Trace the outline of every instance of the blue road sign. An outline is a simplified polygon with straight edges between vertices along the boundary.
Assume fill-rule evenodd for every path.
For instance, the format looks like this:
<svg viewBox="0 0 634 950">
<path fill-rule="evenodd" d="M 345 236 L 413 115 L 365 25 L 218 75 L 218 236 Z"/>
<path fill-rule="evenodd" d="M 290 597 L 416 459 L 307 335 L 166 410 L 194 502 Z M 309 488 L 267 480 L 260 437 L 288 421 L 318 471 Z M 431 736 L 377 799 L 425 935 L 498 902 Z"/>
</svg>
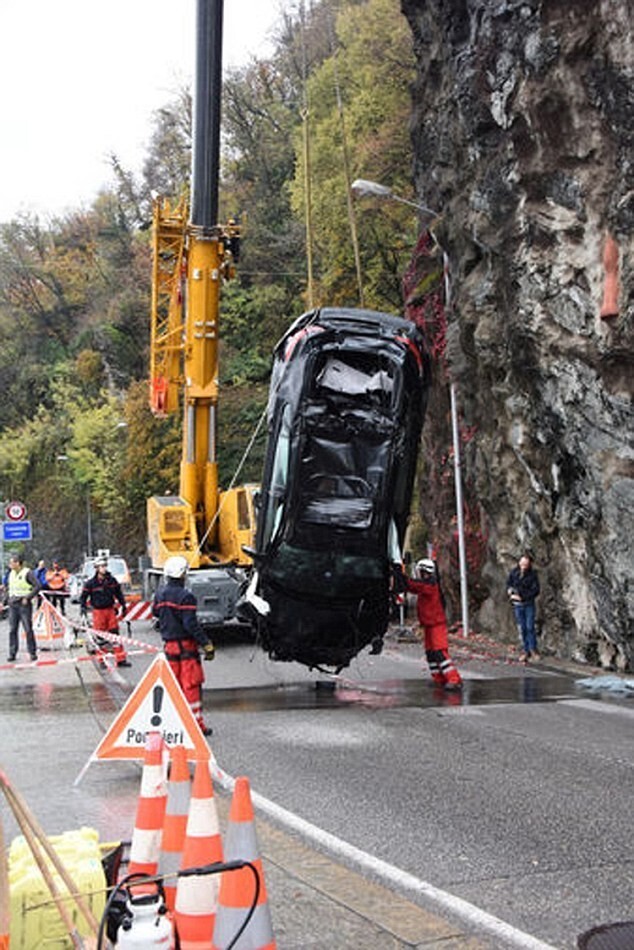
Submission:
<svg viewBox="0 0 634 950">
<path fill-rule="evenodd" d="M 2 522 L 3 540 L 7 542 L 14 541 L 24 541 L 32 539 L 31 521 L 19 521 L 15 522 Z"/>
</svg>

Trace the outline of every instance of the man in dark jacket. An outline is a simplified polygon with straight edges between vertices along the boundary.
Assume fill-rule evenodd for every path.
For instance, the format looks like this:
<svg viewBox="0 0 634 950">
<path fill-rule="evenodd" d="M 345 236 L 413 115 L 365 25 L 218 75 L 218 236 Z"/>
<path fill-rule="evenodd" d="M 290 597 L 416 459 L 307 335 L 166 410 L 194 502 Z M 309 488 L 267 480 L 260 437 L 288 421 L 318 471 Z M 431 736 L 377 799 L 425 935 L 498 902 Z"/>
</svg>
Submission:
<svg viewBox="0 0 634 950">
<path fill-rule="evenodd" d="M 199 651 L 201 646 L 206 660 L 214 659 L 214 647 L 204 633 L 197 616 L 197 602 L 193 593 L 184 587 L 188 564 L 184 556 L 172 556 L 167 559 L 163 569 L 165 583 L 156 592 L 153 603 L 153 613 L 158 619 L 160 632 L 164 643 L 164 652 L 203 734 L 208 737 L 213 730 L 205 724 L 202 712 L 202 685 L 204 677 Z"/>
<path fill-rule="evenodd" d="M 108 570 L 108 560 L 106 556 L 98 555 L 94 562 L 95 574 L 85 582 L 80 598 L 80 608 L 82 617 L 86 619 L 88 606 L 92 607 L 92 618 L 91 625 L 93 630 L 119 635 L 119 629 L 117 608 L 120 607 L 122 617 L 126 611 L 126 602 L 120 584 Z M 99 653 L 113 652 L 117 667 L 126 667 L 131 666 L 124 648 L 121 643 L 108 640 L 95 635 L 95 641 L 99 649 Z"/>
<path fill-rule="evenodd" d="M 18 629 L 21 621 L 25 631 L 28 651 L 32 661 L 37 661 L 37 651 L 32 622 L 33 599 L 41 588 L 33 571 L 24 565 L 23 558 L 19 555 L 13 555 L 8 563 L 10 568 L 7 579 L 9 615 L 9 649 L 8 662 L 16 661 L 18 650 Z"/>
<path fill-rule="evenodd" d="M 537 649 L 535 626 L 535 600 L 541 591 L 538 576 L 532 565 L 532 560 L 529 555 L 525 554 L 520 557 L 517 565 L 509 574 L 507 580 L 507 591 L 512 605 L 517 626 L 522 639 L 523 650 L 519 657 L 521 661 L 526 662 L 530 659 L 539 660 L 540 656 Z"/>
</svg>

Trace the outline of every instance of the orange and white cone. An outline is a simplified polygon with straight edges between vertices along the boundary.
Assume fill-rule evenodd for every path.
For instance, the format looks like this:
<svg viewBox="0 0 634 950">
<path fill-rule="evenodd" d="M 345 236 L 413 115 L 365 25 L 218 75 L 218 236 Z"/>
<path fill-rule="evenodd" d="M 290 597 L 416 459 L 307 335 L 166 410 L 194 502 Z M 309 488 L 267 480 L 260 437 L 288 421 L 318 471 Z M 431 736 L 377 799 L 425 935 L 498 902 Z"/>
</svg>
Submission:
<svg viewBox="0 0 634 950">
<path fill-rule="evenodd" d="M 135 873 L 154 875 L 157 870 L 167 798 L 166 770 L 163 753 L 165 744 L 161 735 L 157 732 L 149 732 L 146 743 L 140 793 L 131 844 L 128 874 Z"/>
<path fill-rule="evenodd" d="M 198 760 L 195 769 L 181 865 L 181 870 L 219 862 L 224 859 L 217 812 L 208 760 Z M 210 950 L 217 906 L 219 885 L 218 874 L 179 876 L 177 887 L 174 917 L 181 950 Z"/>
<path fill-rule="evenodd" d="M 235 784 L 225 842 L 225 861 L 248 861 L 255 866 L 259 876 L 260 891 L 254 913 L 245 930 L 235 945 L 235 950 L 275 950 L 276 947 L 261 860 L 259 854 L 249 782 L 246 777 L 237 777 Z M 253 872 L 247 867 L 238 870 L 222 872 L 221 879 L 218 906 L 213 936 L 212 950 L 222 950 L 228 946 L 244 922 L 253 902 L 255 882 Z"/>
<path fill-rule="evenodd" d="M 177 880 L 176 875 L 180 868 L 185 838 L 191 794 L 191 783 L 186 749 L 182 746 L 176 746 L 171 749 L 171 768 L 167 788 L 167 800 L 158 865 L 158 874 L 170 876 L 163 882 L 165 897 L 165 902 L 168 910 L 173 911 L 175 907 Z"/>
</svg>

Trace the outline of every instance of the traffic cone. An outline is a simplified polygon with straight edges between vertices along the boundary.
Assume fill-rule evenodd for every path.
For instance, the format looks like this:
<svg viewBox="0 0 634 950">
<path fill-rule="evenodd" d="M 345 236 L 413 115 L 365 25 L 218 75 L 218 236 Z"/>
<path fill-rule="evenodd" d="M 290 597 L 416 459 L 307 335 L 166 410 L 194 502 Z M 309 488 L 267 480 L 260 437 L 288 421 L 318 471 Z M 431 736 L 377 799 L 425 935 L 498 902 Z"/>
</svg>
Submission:
<svg viewBox="0 0 634 950">
<path fill-rule="evenodd" d="M 254 865 L 258 873 L 260 890 L 255 910 L 244 932 L 235 945 L 236 950 L 275 950 L 276 947 L 261 860 L 259 854 L 249 782 L 246 777 L 237 777 L 235 784 L 229 816 L 229 822 L 225 839 L 226 861 L 247 861 Z M 244 922 L 253 902 L 255 881 L 253 873 L 247 866 L 239 870 L 222 872 L 221 879 L 218 906 L 213 936 L 212 950 L 222 950 L 228 946 Z"/>
<path fill-rule="evenodd" d="M 180 869 L 191 795 L 191 783 L 186 749 L 182 746 L 174 746 L 171 751 L 171 768 L 167 788 L 167 801 L 158 866 L 158 874 L 171 876 L 163 882 L 166 905 L 169 911 L 174 911 L 175 905 L 177 880 L 176 875 Z"/>
<path fill-rule="evenodd" d="M 163 757 L 164 743 L 162 736 L 157 732 L 149 732 L 145 746 L 141 787 L 131 844 L 128 874 L 137 873 L 151 875 L 155 874 L 157 870 L 167 798 L 166 773 Z"/>
<path fill-rule="evenodd" d="M 222 843 L 208 760 L 198 760 L 195 769 L 181 865 L 181 870 L 222 861 Z M 209 950 L 211 943 L 217 906 L 219 883 L 217 874 L 179 876 L 177 887 L 174 917 L 181 950 Z"/>
</svg>

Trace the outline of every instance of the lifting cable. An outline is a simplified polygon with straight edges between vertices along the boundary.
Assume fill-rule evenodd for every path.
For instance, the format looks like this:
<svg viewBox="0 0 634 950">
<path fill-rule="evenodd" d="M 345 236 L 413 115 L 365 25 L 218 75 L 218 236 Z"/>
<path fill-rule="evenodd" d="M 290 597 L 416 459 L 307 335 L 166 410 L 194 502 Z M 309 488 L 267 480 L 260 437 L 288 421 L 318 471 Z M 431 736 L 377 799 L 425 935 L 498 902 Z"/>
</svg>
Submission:
<svg viewBox="0 0 634 950">
<path fill-rule="evenodd" d="M 234 488 L 245 462 L 262 427 L 267 411 L 266 405 L 260 416 L 249 441 L 237 466 L 230 483 L 226 492 L 230 491 Z M 204 545 L 210 533 L 216 524 L 220 516 L 223 507 L 224 499 L 219 505 L 207 529 L 198 544 L 197 552 L 200 556 Z"/>
</svg>

